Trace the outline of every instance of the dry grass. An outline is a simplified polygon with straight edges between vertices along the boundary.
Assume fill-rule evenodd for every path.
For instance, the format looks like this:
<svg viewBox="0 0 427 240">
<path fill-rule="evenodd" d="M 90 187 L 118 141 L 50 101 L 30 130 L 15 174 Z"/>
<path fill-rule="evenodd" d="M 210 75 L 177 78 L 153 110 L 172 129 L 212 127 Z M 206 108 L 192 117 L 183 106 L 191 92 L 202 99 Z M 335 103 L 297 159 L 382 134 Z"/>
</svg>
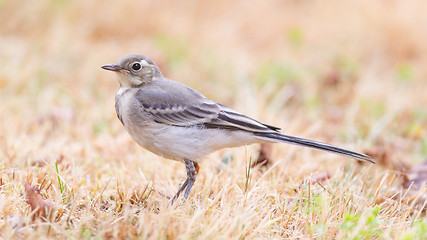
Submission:
<svg viewBox="0 0 427 240">
<path fill-rule="evenodd" d="M 128 1 L 124 2 L 68 0 L 2 0 L 0 5 L 0 226 L 2 239 L 72 238 L 214 239 L 295 238 L 338 239 L 425 239 L 427 226 L 425 211 L 426 188 L 406 189 L 407 178 L 402 177 L 402 172 L 422 162 L 427 155 L 427 96 L 426 92 L 427 62 L 426 1 L 256 1 L 249 3 L 245 1 Z M 378 165 L 360 164 L 350 159 L 285 145 L 275 145 L 271 153 L 273 164 L 267 167 L 255 166 L 247 173 L 249 162 L 257 158 L 258 145 L 220 151 L 209 156 L 201 164 L 201 170 L 188 202 L 168 207 L 168 201 L 185 177 L 184 165 L 163 159 L 140 148 L 132 141 L 115 116 L 114 97 L 118 84 L 113 75 L 100 69 L 101 65 L 110 63 L 127 53 L 142 53 L 154 59 L 167 76 L 191 86 L 209 97 L 265 122 L 282 127 L 285 133 L 320 140 L 373 154 L 380 160 Z M 46 218 L 37 218 L 26 201 L 25 182 L 38 187 L 43 197 L 53 202 L 55 206 Z"/>
</svg>

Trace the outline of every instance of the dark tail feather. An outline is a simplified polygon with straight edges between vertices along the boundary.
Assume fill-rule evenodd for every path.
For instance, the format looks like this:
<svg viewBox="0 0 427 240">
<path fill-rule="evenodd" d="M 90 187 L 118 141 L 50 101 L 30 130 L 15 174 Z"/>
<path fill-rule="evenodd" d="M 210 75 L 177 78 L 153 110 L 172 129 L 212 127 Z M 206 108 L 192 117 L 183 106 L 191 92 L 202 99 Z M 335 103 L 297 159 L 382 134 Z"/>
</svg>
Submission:
<svg viewBox="0 0 427 240">
<path fill-rule="evenodd" d="M 319 150 L 324 151 L 335 153 L 354 158 L 360 160 L 367 161 L 375 164 L 375 159 L 367 155 L 342 148 L 324 143 L 314 141 L 302 138 L 285 135 L 278 133 L 255 133 L 256 136 L 261 139 L 268 140 L 266 141 L 280 142 L 297 145 Z"/>
</svg>

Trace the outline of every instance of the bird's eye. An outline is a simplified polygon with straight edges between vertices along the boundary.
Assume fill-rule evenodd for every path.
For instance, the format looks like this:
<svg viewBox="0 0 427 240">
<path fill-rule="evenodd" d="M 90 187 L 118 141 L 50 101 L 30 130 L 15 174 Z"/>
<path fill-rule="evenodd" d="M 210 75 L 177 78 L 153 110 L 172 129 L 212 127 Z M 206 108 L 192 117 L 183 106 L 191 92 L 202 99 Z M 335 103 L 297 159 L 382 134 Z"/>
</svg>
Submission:
<svg viewBox="0 0 427 240">
<path fill-rule="evenodd" d="M 132 69 L 136 71 L 140 70 L 141 68 L 141 64 L 139 63 L 136 63 L 132 64 Z"/>
</svg>

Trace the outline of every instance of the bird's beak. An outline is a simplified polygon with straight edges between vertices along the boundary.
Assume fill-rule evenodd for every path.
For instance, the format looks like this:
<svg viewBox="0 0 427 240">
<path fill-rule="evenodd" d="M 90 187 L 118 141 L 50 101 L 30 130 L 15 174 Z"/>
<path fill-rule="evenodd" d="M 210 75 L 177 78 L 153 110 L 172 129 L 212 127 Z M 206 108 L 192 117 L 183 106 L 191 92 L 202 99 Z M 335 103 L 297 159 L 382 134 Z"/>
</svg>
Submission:
<svg viewBox="0 0 427 240">
<path fill-rule="evenodd" d="M 124 70 L 124 69 L 117 65 L 113 64 L 108 64 L 110 65 L 104 65 L 100 68 L 104 68 L 103 69 L 112 71 L 119 72 L 123 70 Z"/>
</svg>

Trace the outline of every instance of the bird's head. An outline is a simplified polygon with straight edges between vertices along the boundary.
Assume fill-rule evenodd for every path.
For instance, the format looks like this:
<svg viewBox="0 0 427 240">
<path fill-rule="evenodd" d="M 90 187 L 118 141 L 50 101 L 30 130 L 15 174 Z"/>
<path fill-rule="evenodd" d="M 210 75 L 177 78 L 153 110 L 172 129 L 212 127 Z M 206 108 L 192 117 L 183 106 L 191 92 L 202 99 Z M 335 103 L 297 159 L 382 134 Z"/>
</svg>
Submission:
<svg viewBox="0 0 427 240">
<path fill-rule="evenodd" d="M 123 87 L 137 87 L 143 84 L 151 82 L 156 77 L 161 77 L 162 75 L 159 69 L 154 62 L 150 59 L 142 55 L 126 55 L 119 59 L 115 64 L 111 64 L 102 66 L 103 69 L 113 71 L 117 73 L 119 78 L 120 85 Z"/>
</svg>

